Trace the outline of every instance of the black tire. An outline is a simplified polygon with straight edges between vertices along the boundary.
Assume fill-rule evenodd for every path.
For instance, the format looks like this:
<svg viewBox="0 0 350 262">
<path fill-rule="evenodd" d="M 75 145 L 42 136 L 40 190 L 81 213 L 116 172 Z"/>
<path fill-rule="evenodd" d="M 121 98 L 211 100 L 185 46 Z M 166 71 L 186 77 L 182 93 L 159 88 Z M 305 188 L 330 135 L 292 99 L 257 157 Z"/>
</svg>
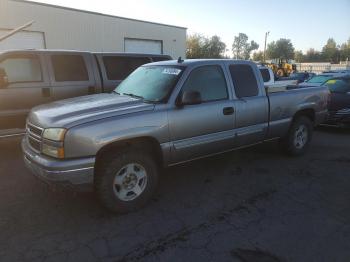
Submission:
<svg viewBox="0 0 350 262">
<path fill-rule="evenodd" d="M 293 156 L 298 156 L 304 154 L 308 147 L 311 141 L 313 133 L 313 123 L 308 117 L 302 116 L 295 118 L 290 128 L 286 137 L 282 139 L 281 138 L 280 144 L 282 148 L 288 155 Z M 300 135 L 300 130 L 303 126 L 305 127 L 307 132 L 306 139 L 303 143 L 299 143 L 295 141 L 296 135 L 297 137 L 299 133 Z"/>
<path fill-rule="evenodd" d="M 106 208 L 115 213 L 127 213 L 138 210 L 148 202 L 154 193 L 156 189 L 158 181 L 158 170 L 154 160 L 149 153 L 145 153 L 139 150 L 128 150 L 121 152 L 100 160 L 101 162 L 95 176 L 95 189 L 99 199 Z M 132 163 L 135 163 L 142 166 L 146 172 L 147 182 L 144 189 L 141 194 L 132 200 L 126 201 L 119 199 L 115 192 L 114 180 L 119 171 L 127 165 Z"/>
</svg>

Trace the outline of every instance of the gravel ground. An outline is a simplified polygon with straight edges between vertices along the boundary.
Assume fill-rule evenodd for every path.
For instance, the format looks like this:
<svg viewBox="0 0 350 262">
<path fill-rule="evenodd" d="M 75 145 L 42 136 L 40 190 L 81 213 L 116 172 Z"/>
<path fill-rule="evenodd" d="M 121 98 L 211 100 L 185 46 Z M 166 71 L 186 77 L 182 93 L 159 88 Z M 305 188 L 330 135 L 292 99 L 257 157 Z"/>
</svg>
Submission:
<svg viewBox="0 0 350 262">
<path fill-rule="evenodd" d="M 168 169 L 163 172 L 158 193 L 146 207 L 137 212 L 125 215 L 112 215 L 100 206 L 93 193 L 77 193 L 49 188 L 30 174 L 24 166 L 19 145 L 20 138 L 0 140 L 0 261 L 190 261 L 233 261 L 242 262 L 311 261 L 350 262 L 350 131 L 330 128 L 323 128 L 316 131 L 309 151 L 304 157 L 290 158 L 280 154 L 276 143 L 269 143 Z"/>
</svg>

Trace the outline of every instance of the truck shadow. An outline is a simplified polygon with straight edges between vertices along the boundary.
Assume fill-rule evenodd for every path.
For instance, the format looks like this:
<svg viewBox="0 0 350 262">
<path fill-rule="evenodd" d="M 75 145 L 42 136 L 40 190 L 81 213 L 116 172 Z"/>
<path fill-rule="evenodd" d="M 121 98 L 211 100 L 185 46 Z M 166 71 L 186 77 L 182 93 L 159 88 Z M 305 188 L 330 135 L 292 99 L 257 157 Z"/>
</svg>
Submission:
<svg viewBox="0 0 350 262">
<path fill-rule="evenodd" d="M 350 127 L 344 127 L 328 126 L 324 126 L 320 125 L 322 126 L 318 126 L 315 130 L 320 132 L 327 133 L 343 135 L 350 135 Z"/>
</svg>

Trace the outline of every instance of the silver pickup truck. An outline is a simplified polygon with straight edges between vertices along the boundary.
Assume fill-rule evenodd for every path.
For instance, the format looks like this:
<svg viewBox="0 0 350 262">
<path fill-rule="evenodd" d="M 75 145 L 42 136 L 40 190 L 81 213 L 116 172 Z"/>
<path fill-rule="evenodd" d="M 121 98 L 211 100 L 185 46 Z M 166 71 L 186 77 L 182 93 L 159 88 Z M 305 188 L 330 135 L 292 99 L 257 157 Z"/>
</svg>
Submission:
<svg viewBox="0 0 350 262">
<path fill-rule="evenodd" d="M 171 166 L 196 159 L 252 145 L 269 140 L 278 139 L 286 152 L 292 155 L 303 154 L 310 142 L 314 126 L 323 121 L 326 117 L 329 92 L 326 87 L 318 87 L 289 90 L 267 94 L 265 90 L 263 80 L 257 66 L 250 61 L 228 60 L 180 60 L 152 63 L 139 67 L 110 94 L 101 94 L 63 100 L 34 108 L 27 119 L 27 131 L 22 143 L 26 165 L 36 176 L 49 183 L 69 185 L 76 187 L 94 189 L 104 205 L 111 210 L 117 212 L 128 212 L 136 209 L 145 204 L 154 192 L 156 187 L 160 168 Z"/>
</svg>

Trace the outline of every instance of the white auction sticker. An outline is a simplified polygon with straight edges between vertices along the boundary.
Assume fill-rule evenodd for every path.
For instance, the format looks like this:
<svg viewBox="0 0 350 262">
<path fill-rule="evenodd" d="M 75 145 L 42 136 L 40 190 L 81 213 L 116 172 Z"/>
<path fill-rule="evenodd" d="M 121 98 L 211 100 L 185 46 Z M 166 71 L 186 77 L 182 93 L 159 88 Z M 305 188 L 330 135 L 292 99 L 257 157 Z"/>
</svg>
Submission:
<svg viewBox="0 0 350 262">
<path fill-rule="evenodd" d="M 165 68 L 162 73 L 165 74 L 176 75 L 180 75 L 178 74 L 182 71 L 180 69 L 174 68 Z"/>
</svg>

